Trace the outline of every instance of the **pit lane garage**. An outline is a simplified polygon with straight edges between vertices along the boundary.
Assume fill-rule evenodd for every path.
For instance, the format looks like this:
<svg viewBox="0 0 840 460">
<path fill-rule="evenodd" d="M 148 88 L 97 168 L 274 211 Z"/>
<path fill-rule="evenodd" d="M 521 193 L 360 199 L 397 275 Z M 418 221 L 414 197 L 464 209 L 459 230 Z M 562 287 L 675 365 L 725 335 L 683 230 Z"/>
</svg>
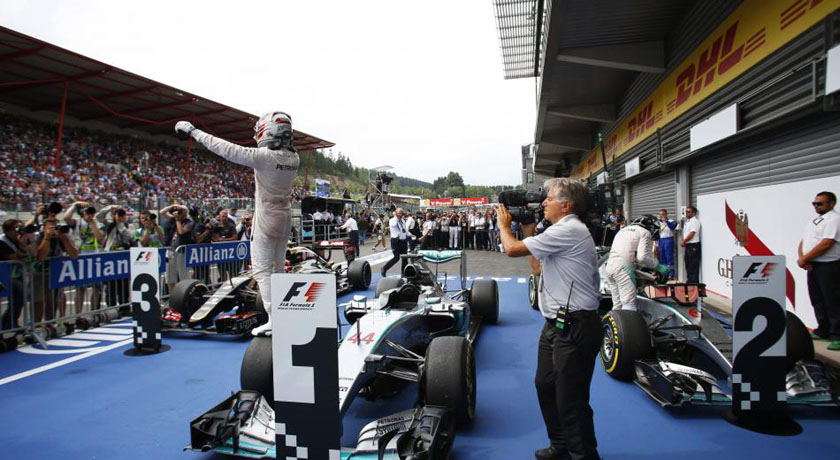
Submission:
<svg viewBox="0 0 840 460">
<path fill-rule="evenodd" d="M 167 353 L 130 359 L 121 353 L 131 346 L 130 321 L 85 331 L 87 339 L 64 338 L 76 346 L 62 345 L 43 350 L 34 345 L 0 355 L 0 416 L 9 421 L 0 432 L 3 458 L 103 458 L 220 459 L 229 457 L 207 453 L 182 452 L 190 441 L 189 422 L 240 388 L 240 365 L 250 341 L 227 335 L 191 337 L 179 335 L 164 335 L 164 342 L 172 347 Z M 765 458 L 832 458 L 837 452 L 836 434 L 840 413 L 836 408 L 792 406 L 790 413 L 805 430 L 795 438 L 760 435 L 734 427 L 721 419 L 722 407 L 690 405 L 665 409 L 632 383 L 614 380 L 598 365 L 591 392 L 600 452 L 606 458 L 680 457 L 685 459 L 742 458 L 745 452 Z M 477 278 L 494 279 L 498 286 L 500 310 L 496 325 L 482 327 L 475 348 L 477 398 L 473 422 L 457 430 L 451 458 L 466 459 L 530 459 L 534 449 L 545 444 L 545 434 L 533 386 L 537 341 L 543 318 L 528 305 L 528 263 L 523 260 L 502 259 L 471 251 L 467 287 Z M 354 447 L 365 424 L 415 406 L 417 384 L 409 384 L 395 395 L 371 400 L 358 396 L 344 414 L 342 446 Z M 369 289 L 338 296 L 338 303 L 350 305 L 358 294 L 373 299 L 380 279 L 376 269 Z M 437 278 L 452 287 L 460 286 L 460 275 L 455 264 L 443 264 Z M 385 261 L 380 254 L 362 255 L 376 267 Z M 654 433 L 668 433 L 652 442 Z M 343 326 L 345 337 L 354 328 Z"/>
</svg>

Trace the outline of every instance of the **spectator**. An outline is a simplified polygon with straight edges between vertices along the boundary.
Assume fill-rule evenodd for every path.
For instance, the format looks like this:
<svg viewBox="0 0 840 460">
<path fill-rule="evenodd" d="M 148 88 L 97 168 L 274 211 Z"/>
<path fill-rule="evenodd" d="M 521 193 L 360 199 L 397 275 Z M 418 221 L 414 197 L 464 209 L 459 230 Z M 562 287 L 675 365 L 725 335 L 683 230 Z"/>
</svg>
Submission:
<svg viewBox="0 0 840 460">
<path fill-rule="evenodd" d="M 467 249 L 467 237 L 469 226 L 469 219 L 467 214 L 464 210 L 460 214 L 458 221 L 459 223 L 459 238 L 460 236 L 459 247 L 462 249 Z"/>
<path fill-rule="evenodd" d="M 455 211 L 451 211 L 449 217 L 449 242 L 448 247 L 451 249 L 458 249 L 460 246 L 460 225 L 458 216 Z"/>
<path fill-rule="evenodd" d="M 683 229 L 683 239 L 680 245 L 685 248 L 685 261 L 688 283 L 699 283 L 699 275 L 701 259 L 701 224 L 697 217 L 697 209 L 693 206 L 686 207 L 686 215 L 687 219 Z"/>
<path fill-rule="evenodd" d="M 833 192 L 819 192 L 812 203 L 817 216 L 807 224 L 798 248 L 798 265 L 808 271 L 807 276 L 809 294 L 818 324 L 811 336 L 816 339 L 831 340 L 827 348 L 833 351 L 840 351 L 840 283 L 840 243 L 840 215 L 835 211 L 836 197 Z"/>
</svg>

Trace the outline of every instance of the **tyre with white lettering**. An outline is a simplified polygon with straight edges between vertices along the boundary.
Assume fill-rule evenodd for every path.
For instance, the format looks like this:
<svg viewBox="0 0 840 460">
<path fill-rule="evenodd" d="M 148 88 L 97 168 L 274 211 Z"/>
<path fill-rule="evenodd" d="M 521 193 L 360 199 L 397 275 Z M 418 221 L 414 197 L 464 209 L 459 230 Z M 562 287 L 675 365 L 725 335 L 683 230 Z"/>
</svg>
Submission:
<svg viewBox="0 0 840 460">
<path fill-rule="evenodd" d="M 444 407 L 450 410 L 455 417 L 456 423 L 461 426 L 466 425 L 474 419 L 476 402 L 476 367 L 470 343 L 463 337 L 457 336 L 435 337 L 427 348 L 421 381 L 419 388 L 421 400 L 427 405 Z"/>
<path fill-rule="evenodd" d="M 623 310 L 613 310 L 602 317 L 602 326 L 604 334 L 600 354 L 601 361 L 607 374 L 618 380 L 625 381 L 632 381 L 635 377 L 635 361 L 652 358 L 654 352 L 648 327 L 643 317 L 637 311 Z"/>
<path fill-rule="evenodd" d="M 354 260 L 349 263 L 347 274 L 348 274 L 348 283 L 356 290 L 366 290 L 370 285 L 372 277 L 372 273 L 370 263 L 365 260 Z"/>
<path fill-rule="evenodd" d="M 480 318 L 483 324 L 497 324 L 499 313 L 499 303 L 498 286 L 496 280 L 474 280 L 470 290 L 470 313 Z"/>
<path fill-rule="evenodd" d="M 260 336 L 252 339 L 247 349 L 242 361 L 240 376 L 240 385 L 243 390 L 257 391 L 262 395 L 270 402 L 274 401 L 273 371 L 272 368 L 272 338 Z"/>
<path fill-rule="evenodd" d="M 181 314 L 182 319 L 185 323 L 192 315 L 196 311 L 201 307 L 204 302 L 204 296 L 209 290 L 207 286 L 198 280 L 186 279 L 177 283 L 169 297 L 169 308 Z"/>
<path fill-rule="evenodd" d="M 529 300 L 531 308 L 538 311 L 539 291 L 538 293 L 539 282 L 540 276 L 531 272 L 529 279 Z"/>
</svg>

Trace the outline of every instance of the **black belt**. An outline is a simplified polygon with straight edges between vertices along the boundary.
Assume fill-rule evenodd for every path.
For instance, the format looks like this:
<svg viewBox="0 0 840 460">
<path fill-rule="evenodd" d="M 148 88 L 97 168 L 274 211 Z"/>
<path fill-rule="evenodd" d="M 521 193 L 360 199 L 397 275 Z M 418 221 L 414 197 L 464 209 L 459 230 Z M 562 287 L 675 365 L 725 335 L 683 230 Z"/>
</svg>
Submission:
<svg viewBox="0 0 840 460">
<path fill-rule="evenodd" d="M 568 317 L 573 318 L 584 318 L 592 316 L 597 318 L 598 314 L 597 310 L 576 310 L 567 314 Z M 546 322 L 547 322 L 553 325 L 556 319 L 552 318 L 545 318 Z"/>
</svg>

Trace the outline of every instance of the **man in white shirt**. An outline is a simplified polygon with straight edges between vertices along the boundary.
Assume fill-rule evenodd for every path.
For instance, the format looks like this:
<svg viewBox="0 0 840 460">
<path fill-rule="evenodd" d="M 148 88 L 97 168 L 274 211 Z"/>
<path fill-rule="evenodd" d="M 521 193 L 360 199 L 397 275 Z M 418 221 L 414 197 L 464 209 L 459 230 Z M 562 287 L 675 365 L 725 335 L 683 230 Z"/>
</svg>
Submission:
<svg viewBox="0 0 840 460">
<path fill-rule="evenodd" d="M 394 215 L 389 222 L 391 245 L 393 253 L 393 257 L 384 265 L 381 271 L 382 277 L 386 277 L 388 269 L 401 260 L 401 255 L 407 253 L 408 249 L 408 243 L 409 235 L 402 208 L 397 208 Z M 401 263 L 401 273 L 404 268 L 405 262 Z"/>
<path fill-rule="evenodd" d="M 348 210 L 345 214 L 345 219 L 344 223 L 339 227 L 343 230 L 347 230 L 348 232 L 349 241 L 353 244 L 355 251 L 356 258 L 360 255 L 359 238 L 359 234 L 357 221 Z"/>
<path fill-rule="evenodd" d="M 686 215 L 687 219 L 683 229 L 683 239 L 680 245 L 685 248 L 685 263 L 688 283 L 699 283 L 699 275 L 701 259 L 701 224 L 697 217 L 697 209 L 693 206 L 686 206 Z"/>
<path fill-rule="evenodd" d="M 594 242 L 589 231 L 578 215 L 585 215 L 588 192 L 584 183 L 566 178 L 548 179 L 544 185 L 547 195 L 542 205 L 545 210 L 545 218 L 553 224 L 541 234 L 518 242 L 510 230 L 511 215 L 503 205 L 499 207 L 497 220 L 505 253 L 510 257 L 532 255 L 539 260 L 542 268 L 539 291 L 539 308 L 546 320 L 540 336 L 535 381 L 540 406 L 551 445 L 547 448 L 537 450 L 534 455 L 538 460 L 581 459 L 599 459 L 593 421 L 593 412 L 589 404 L 591 382 L 596 358 L 602 342 L 601 319 L 597 312 L 600 301 L 596 251 Z M 526 236 L 533 234 L 534 223 L 523 227 Z"/>
<path fill-rule="evenodd" d="M 417 243 L 416 237 L 412 233 L 416 225 L 416 222 L 414 218 L 411 214 L 408 214 L 405 219 L 406 223 L 406 227 L 409 233 L 408 247 L 409 251 L 414 251 Z"/>
<path fill-rule="evenodd" d="M 798 247 L 798 265 L 808 271 L 807 277 L 809 294 L 818 324 L 812 335 L 816 339 L 827 339 L 832 340 L 827 349 L 840 352 L 840 281 L 840 221 L 840 215 L 835 211 L 836 197 L 832 192 L 820 192 L 812 203 L 817 214 L 812 220 L 807 223 L 801 240 Z"/>
</svg>

